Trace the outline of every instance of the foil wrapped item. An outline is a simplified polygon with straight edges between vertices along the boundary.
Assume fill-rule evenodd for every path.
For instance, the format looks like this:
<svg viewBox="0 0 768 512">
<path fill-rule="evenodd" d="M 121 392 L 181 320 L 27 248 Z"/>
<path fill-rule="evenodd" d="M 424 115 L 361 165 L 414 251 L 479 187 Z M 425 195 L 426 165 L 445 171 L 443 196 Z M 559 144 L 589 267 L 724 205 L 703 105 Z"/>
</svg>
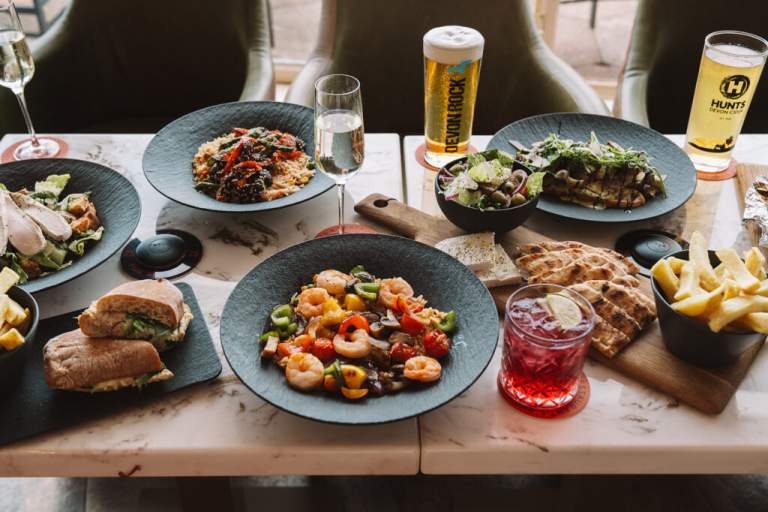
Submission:
<svg viewBox="0 0 768 512">
<path fill-rule="evenodd" d="M 743 224 L 754 223 L 760 228 L 760 238 L 758 244 L 761 247 L 768 247 L 768 176 L 758 176 L 747 191 L 745 198 L 745 207 L 743 217 Z"/>
</svg>

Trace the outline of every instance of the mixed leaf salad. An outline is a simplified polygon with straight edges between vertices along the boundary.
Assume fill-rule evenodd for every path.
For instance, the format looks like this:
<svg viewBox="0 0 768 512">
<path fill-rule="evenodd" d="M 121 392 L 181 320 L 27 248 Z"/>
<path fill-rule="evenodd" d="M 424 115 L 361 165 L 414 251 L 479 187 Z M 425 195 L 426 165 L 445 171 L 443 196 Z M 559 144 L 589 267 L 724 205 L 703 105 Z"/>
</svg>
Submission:
<svg viewBox="0 0 768 512">
<path fill-rule="evenodd" d="M 71 265 L 74 260 L 84 255 L 90 243 L 100 240 L 104 230 L 88 192 L 71 193 L 61 198 L 62 194 L 70 179 L 70 174 L 49 175 L 45 180 L 36 182 L 32 190 L 24 189 L 14 192 L 10 191 L 0 182 L 0 268 L 8 267 L 19 275 L 20 284 Z"/>
<path fill-rule="evenodd" d="M 544 193 L 556 196 L 562 201 L 596 209 L 615 208 L 631 208 L 641 206 L 654 197 L 665 196 L 664 182 L 665 178 L 649 161 L 648 155 L 643 151 L 625 148 L 614 142 L 601 143 L 593 131 L 587 142 L 569 140 L 551 133 L 544 140 L 533 143 L 529 148 L 513 140 L 508 141 L 518 150 L 514 159 L 528 168 L 545 174 L 543 185 Z"/>
<path fill-rule="evenodd" d="M 515 157 L 501 150 L 493 149 L 469 155 L 465 161 L 456 163 L 442 170 L 439 176 L 439 187 L 446 200 L 454 201 L 466 206 L 487 210 L 508 208 L 522 204 L 536 197 L 542 190 L 544 172 L 536 172 L 530 173 L 521 168 L 515 169 Z"/>
</svg>

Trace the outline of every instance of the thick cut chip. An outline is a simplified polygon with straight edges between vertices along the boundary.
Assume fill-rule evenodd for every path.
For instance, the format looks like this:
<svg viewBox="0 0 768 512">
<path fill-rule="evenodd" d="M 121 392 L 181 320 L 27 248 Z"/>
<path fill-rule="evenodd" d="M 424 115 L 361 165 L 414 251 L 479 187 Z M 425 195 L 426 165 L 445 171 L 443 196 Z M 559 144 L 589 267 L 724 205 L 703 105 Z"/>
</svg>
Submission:
<svg viewBox="0 0 768 512">
<path fill-rule="evenodd" d="M 719 259 L 725 264 L 728 271 L 733 277 L 740 289 L 746 293 L 751 293 L 758 289 L 760 285 L 758 278 L 753 275 L 747 268 L 745 264 L 739 257 L 734 249 L 720 249 L 716 253 Z"/>
<path fill-rule="evenodd" d="M 674 257 L 673 256 L 665 259 L 664 261 L 667 261 L 670 266 L 675 274 L 679 275 L 681 271 L 683 266 L 687 261 L 680 258 Z"/>
<path fill-rule="evenodd" d="M 681 271 L 678 289 L 674 296 L 674 300 L 678 301 L 686 299 L 692 296 L 705 294 L 706 292 L 700 287 L 698 270 L 692 262 L 686 262 L 683 266 Z"/>
<path fill-rule="evenodd" d="M 753 247 L 745 253 L 745 263 L 746 267 L 751 274 L 760 280 L 766 279 L 766 274 L 765 269 L 766 259 L 758 247 Z"/>
<path fill-rule="evenodd" d="M 758 312 L 768 312 L 768 298 L 760 296 L 741 296 L 725 300 L 718 307 L 712 314 L 709 319 L 708 325 L 713 332 L 719 332 L 723 327 L 748 314 Z"/>
<path fill-rule="evenodd" d="M 748 314 L 729 325 L 731 325 L 741 330 L 753 331 L 764 334 L 768 334 L 768 312 L 757 312 Z"/>
<path fill-rule="evenodd" d="M 699 275 L 700 284 L 705 290 L 710 291 L 716 289 L 719 285 L 717 277 L 711 265 L 709 258 L 707 243 L 703 236 L 697 231 L 691 235 L 689 246 L 689 256 L 690 260 L 694 265 Z"/>
<path fill-rule="evenodd" d="M 651 269 L 651 273 L 654 278 L 659 284 L 664 292 L 665 296 L 670 300 L 674 297 L 680 284 L 679 278 L 677 276 L 668 259 L 660 259 Z"/>
<path fill-rule="evenodd" d="M 672 309 L 688 316 L 694 317 L 706 314 L 709 308 L 710 302 L 715 302 L 719 305 L 724 289 L 722 285 L 714 291 L 689 296 L 685 299 L 676 302 L 671 305 Z"/>
</svg>

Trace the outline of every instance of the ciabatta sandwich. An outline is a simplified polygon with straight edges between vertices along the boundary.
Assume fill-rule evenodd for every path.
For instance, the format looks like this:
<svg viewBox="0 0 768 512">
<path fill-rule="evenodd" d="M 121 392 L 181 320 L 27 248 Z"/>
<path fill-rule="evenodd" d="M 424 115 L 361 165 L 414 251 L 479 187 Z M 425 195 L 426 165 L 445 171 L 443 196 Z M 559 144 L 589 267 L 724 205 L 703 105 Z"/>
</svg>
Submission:
<svg viewBox="0 0 768 512">
<path fill-rule="evenodd" d="M 46 382 L 51 389 L 92 392 L 113 391 L 118 389 L 134 387 L 140 388 L 148 384 L 170 379 L 175 375 L 163 365 L 156 348 L 149 342 L 140 340 L 98 339 L 86 337 L 80 329 L 67 332 L 51 339 L 45 346 L 43 351 Z"/>
<path fill-rule="evenodd" d="M 160 351 L 170 348 L 183 340 L 187 328 L 193 316 L 189 306 L 184 303 L 181 291 L 166 279 L 142 280 L 125 283 L 115 288 L 95 302 L 78 317 L 79 327 L 85 335 L 92 337 L 107 337 L 127 339 L 140 339 L 149 341 Z"/>
</svg>

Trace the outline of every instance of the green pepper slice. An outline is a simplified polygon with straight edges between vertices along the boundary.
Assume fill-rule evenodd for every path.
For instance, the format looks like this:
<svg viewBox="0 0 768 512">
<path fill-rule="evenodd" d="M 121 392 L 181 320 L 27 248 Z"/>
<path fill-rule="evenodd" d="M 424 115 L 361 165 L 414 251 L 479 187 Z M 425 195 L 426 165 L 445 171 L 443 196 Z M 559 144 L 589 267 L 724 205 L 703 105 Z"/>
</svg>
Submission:
<svg viewBox="0 0 768 512">
<path fill-rule="evenodd" d="M 279 339 L 279 335 L 277 331 L 273 330 L 266 332 L 260 336 L 260 341 L 263 342 L 267 342 L 270 337 L 278 337 Z"/>
<path fill-rule="evenodd" d="M 279 335 L 282 339 L 287 338 L 296 333 L 298 329 L 298 324 L 295 322 L 290 322 L 287 326 L 283 327 L 278 327 L 277 330 Z"/>
<path fill-rule="evenodd" d="M 364 299 L 373 301 L 378 298 L 378 293 L 380 286 L 378 283 L 356 283 L 354 286 L 355 293 Z"/>
<path fill-rule="evenodd" d="M 449 333 L 455 330 L 456 326 L 456 314 L 453 310 L 445 314 L 445 316 L 442 321 L 434 322 L 435 327 L 445 333 Z"/>
<path fill-rule="evenodd" d="M 343 376 L 341 370 L 341 364 L 337 358 L 332 364 L 325 368 L 324 375 L 331 375 L 334 379 L 337 387 L 340 389 L 344 384 Z"/>
<path fill-rule="evenodd" d="M 272 324 L 276 327 L 280 328 L 284 328 L 288 326 L 292 322 L 293 318 L 293 310 L 289 304 L 285 304 L 277 306 L 273 309 L 270 317 Z"/>
</svg>

